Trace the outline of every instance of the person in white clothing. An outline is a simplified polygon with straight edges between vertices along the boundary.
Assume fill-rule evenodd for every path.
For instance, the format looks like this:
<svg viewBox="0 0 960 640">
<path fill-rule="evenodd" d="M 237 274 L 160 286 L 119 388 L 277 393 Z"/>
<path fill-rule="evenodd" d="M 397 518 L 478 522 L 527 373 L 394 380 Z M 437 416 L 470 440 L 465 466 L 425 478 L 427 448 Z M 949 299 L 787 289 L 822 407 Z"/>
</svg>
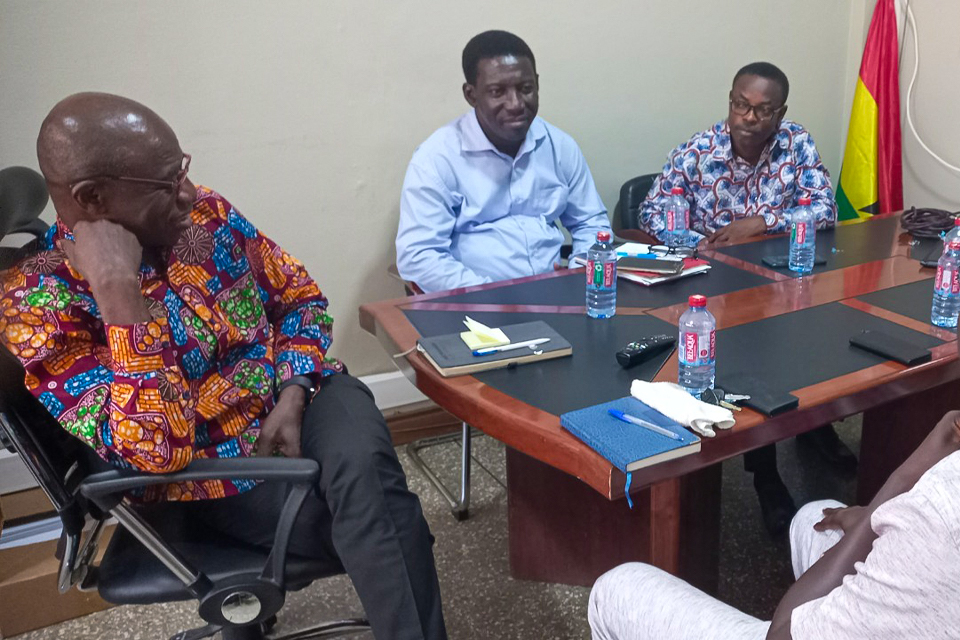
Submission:
<svg viewBox="0 0 960 640">
<path fill-rule="evenodd" d="M 771 622 L 763 621 L 736 610 L 663 571 L 641 563 L 623 564 L 600 577 L 591 591 L 588 614 L 593 640 L 809 640 L 827 638 L 838 640 L 882 640 L 895 638 L 960 639 L 960 410 L 946 414 L 915 452 L 894 472 L 868 507 L 846 506 L 830 500 L 806 504 L 791 521 L 790 536 L 794 573 L 798 579 L 781 601 Z"/>
</svg>

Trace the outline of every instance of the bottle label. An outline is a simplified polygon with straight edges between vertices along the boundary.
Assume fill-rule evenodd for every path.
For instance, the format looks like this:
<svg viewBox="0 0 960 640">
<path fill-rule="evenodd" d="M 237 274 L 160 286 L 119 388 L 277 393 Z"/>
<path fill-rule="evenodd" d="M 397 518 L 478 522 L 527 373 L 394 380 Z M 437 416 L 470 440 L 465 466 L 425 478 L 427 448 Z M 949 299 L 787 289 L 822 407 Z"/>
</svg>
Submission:
<svg viewBox="0 0 960 640">
<path fill-rule="evenodd" d="M 673 209 L 668 209 L 665 213 L 665 224 L 667 232 L 672 232 L 689 228 L 689 211 L 683 211 L 679 213 Z M 681 224 L 677 223 L 682 220 Z"/>
<path fill-rule="evenodd" d="M 806 244 L 807 240 L 809 223 L 796 223 L 792 225 L 791 234 L 791 244 L 802 245 Z"/>
<path fill-rule="evenodd" d="M 941 266 L 938 266 L 935 284 L 935 289 L 942 295 L 956 295 L 960 294 L 960 274 L 957 270 L 945 269 Z"/>
<path fill-rule="evenodd" d="M 611 261 L 604 263 L 603 261 L 589 260 L 587 264 L 586 273 L 586 281 L 588 286 L 594 286 L 608 288 L 613 287 L 616 274 L 616 261 Z"/>
<path fill-rule="evenodd" d="M 700 365 L 713 363 L 715 359 L 715 349 L 716 343 L 715 330 L 711 330 L 709 333 L 685 332 L 682 335 L 682 348 L 680 351 L 680 363 L 687 365 Z"/>
</svg>

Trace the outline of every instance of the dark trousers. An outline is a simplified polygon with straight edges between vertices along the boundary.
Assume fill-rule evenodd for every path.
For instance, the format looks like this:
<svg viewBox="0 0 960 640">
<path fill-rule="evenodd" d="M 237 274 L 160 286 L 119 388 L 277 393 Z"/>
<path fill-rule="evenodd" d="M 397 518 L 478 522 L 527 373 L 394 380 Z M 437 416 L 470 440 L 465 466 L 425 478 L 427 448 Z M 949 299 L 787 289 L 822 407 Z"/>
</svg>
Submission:
<svg viewBox="0 0 960 640">
<path fill-rule="evenodd" d="M 779 476 L 777 465 L 776 450 L 776 444 L 770 444 L 763 447 L 744 453 L 744 467 L 746 471 L 754 474 L 755 481 L 763 482 L 764 480 Z"/>
<path fill-rule="evenodd" d="M 361 381 L 342 373 L 323 379 L 318 393 L 305 412 L 301 438 L 302 456 L 319 462 L 321 472 L 316 490 L 307 498 L 294 528 L 290 544 L 290 553 L 331 560 L 333 567 L 340 562 L 353 582 L 377 639 L 446 639 L 438 581 L 432 551 L 432 539 L 417 496 L 409 490 L 386 425 L 369 389 Z M 198 517 L 236 539 L 260 546 L 271 546 L 286 487 L 268 483 L 236 497 L 193 503 Z"/>
</svg>

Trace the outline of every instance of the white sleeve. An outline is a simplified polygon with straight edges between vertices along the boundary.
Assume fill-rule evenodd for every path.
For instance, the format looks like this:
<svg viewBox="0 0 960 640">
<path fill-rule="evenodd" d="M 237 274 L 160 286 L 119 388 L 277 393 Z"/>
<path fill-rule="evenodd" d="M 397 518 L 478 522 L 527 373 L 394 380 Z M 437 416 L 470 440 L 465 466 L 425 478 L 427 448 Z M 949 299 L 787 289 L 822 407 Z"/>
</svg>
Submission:
<svg viewBox="0 0 960 640">
<path fill-rule="evenodd" d="M 791 633 L 793 640 L 809 640 L 825 638 L 840 640 L 877 640 L 889 638 L 918 638 L 931 639 L 960 637 L 960 552 L 949 526 L 928 498 L 914 491 L 894 499 L 878 508 L 872 519 L 872 526 L 878 537 L 865 561 L 856 565 L 855 574 L 845 577 L 841 585 L 825 596 L 797 607 L 791 615 Z"/>
</svg>

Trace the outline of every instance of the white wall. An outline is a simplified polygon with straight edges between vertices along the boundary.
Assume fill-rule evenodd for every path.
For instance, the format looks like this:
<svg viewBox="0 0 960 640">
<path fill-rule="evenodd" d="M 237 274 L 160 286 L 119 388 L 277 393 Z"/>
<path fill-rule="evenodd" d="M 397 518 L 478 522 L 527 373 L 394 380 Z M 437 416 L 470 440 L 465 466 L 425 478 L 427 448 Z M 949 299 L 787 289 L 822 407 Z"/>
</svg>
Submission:
<svg viewBox="0 0 960 640">
<path fill-rule="evenodd" d="M 336 323 L 334 354 L 344 358 L 357 375 L 394 367 L 375 340 L 359 329 L 356 312 L 361 303 L 403 295 L 400 285 L 385 274 L 393 260 L 399 190 L 406 164 L 415 147 L 437 127 L 462 113 L 460 54 L 468 38 L 484 29 L 503 28 L 521 35 L 536 53 L 541 82 L 541 116 L 572 134 L 580 143 L 608 208 L 613 210 L 622 181 L 660 168 L 669 149 L 724 116 L 732 74 L 745 63 L 766 58 L 782 67 L 792 82 L 789 115 L 812 131 L 825 162 L 836 181 L 862 43 L 866 0 L 727 0 L 655 0 L 587 3 L 568 0 L 545 2 L 428 0 L 378 3 L 367 0 L 203 1 L 55 0 L 0 0 L 0 165 L 36 165 L 33 142 L 41 120 L 56 100 L 83 89 L 115 92 L 140 100 L 158 111 L 178 131 L 183 148 L 194 155 L 191 176 L 221 192 L 265 232 L 304 261 L 330 299 Z M 940 21 L 945 43 L 949 23 Z"/>
<path fill-rule="evenodd" d="M 914 124 L 923 140 L 936 154 L 955 166 L 960 167 L 960 120 L 957 116 L 960 97 L 960 42 L 957 38 L 957 27 L 960 23 L 960 2 L 937 0 L 911 0 L 910 5 L 916 18 L 920 64 L 911 107 Z M 908 25 L 902 45 L 900 77 L 903 150 L 904 206 L 933 207 L 957 211 L 960 207 L 960 173 L 946 169 L 924 151 L 910 130 L 905 118 L 908 86 L 915 67 L 914 38 Z"/>
</svg>

